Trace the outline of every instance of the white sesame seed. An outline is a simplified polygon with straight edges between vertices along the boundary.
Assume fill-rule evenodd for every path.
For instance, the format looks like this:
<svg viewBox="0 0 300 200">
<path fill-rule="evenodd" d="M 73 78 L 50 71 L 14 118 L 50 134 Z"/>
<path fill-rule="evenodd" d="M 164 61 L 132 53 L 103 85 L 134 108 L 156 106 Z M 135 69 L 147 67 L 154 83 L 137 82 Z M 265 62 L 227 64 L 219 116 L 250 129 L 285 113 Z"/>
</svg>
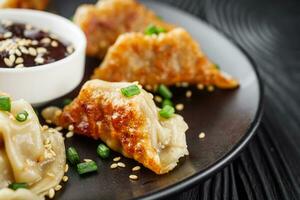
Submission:
<svg viewBox="0 0 300 200">
<path fill-rule="evenodd" d="M 58 126 L 55 128 L 57 131 L 61 131 L 63 128 L 64 127 Z"/>
<path fill-rule="evenodd" d="M 73 137 L 74 133 L 73 131 L 69 131 L 66 135 L 67 138 L 69 138 Z"/>
<path fill-rule="evenodd" d="M 31 47 L 27 50 L 29 50 L 29 54 L 33 56 L 36 56 L 37 55 L 37 51 L 33 48 Z"/>
<path fill-rule="evenodd" d="M 124 164 L 125 163 L 119 162 L 117 163 L 118 167 L 122 167 L 123 168 L 127 166 Z"/>
<path fill-rule="evenodd" d="M 130 176 L 129 174 L 129 178 L 133 180 L 137 180 L 138 178 L 138 176 L 136 175 L 131 174 Z"/>
<path fill-rule="evenodd" d="M 24 66 L 24 64 L 19 64 L 14 67 L 16 68 L 23 68 Z"/>
<path fill-rule="evenodd" d="M 132 171 L 137 171 L 141 169 L 141 167 L 140 166 L 136 166 L 132 168 Z"/>
<path fill-rule="evenodd" d="M 112 163 L 114 164 L 111 164 L 110 168 L 113 169 L 117 168 L 118 166 L 118 164 L 116 163 Z"/>
<path fill-rule="evenodd" d="M 38 54 L 43 54 L 47 52 L 47 49 L 43 47 L 38 47 L 37 50 Z"/>
<path fill-rule="evenodd" d="M 51 124 L 52 124 L 52 121 L 50 120 L 46 120 L 46 123 Z"/>
<path fill-rule="evenodd" d="M 69 169 L 69 165 L 67 163 L 65 166 L 64 172 L 67 173 Z"/>
<path fill-rule="evenodd" d="M 183 87 L 188 87 L 189 85 L 190 84 L 186 82 L 182 82 L 181 85 Z"/>
<path fill-rule="evenodd" d="M 16 58 L 14 54 L 12 54 L 9 56 L 9 60 L 13 63 L 14 63 Z"/>
<path fill-rule="evenodd" d="M 65 182 L 69 181 L 68 180 L 68 176 L 63 176 L 62 180 Z"/>
<path fill-rule="evenodd" d="M 116 157 L 112 160 L 116 162 L 122 159 L 121 158 L 121 157 Z"/>
<path fill-rule="evenodd" d="M 210 85 L 206 87 L 208 88 L 207 89 L 209 92 L 213 92 L 214 90 L 214 86 Z"/>
<path fill-rule="evenodd" d="M 203 139 L 205 137 L 205 133 L 203 132 L 201 132 L 198 137 L 201 139 Z"/>
<path fill-rule="evenodd" d="M 52 41 L 51 44 L 52 47 L 58 47 L 58 42 L 54 41 Z"/>
<path fill-rule="evenodd" d="M 73 53 L 74 49 L 72 46 L 68 46 L 67 49 L 67 51 L 69 54 Z"/>
<path fill-rule="evenodd" d="M 71 131 L 75 130 L 74 129 L 74 126 L 72 124 L 68 126 L 68 130 Z"/>
<path fill-rule="evenodd" d="M 4 57 L 4 62 L 7 66 L 11 67 L 13 64 L 10 60 L 11 59 L 5 58 Z"/>
<path fill-rule="evenodd" d="M 21 57 L 17 57 L 15 61 L 16 64 L 20 64 L 24 62 L 24 59 Z"/>
<path fill-rule="evenodd" d="M 36 40 L 34 40 L 30 43 L 35 46 L 36 45 L 38 45 L 38 41 Z"/>
<path fill-rule="evenodd" d="M 49 127 L 47 125 L 43 125 L 42 128 L 42 130 L 47 130 Z"/>
<path fill-rule="evenodd" d="M 19 47 L 19 48 L 22 53 L 27 54 L 29 53 L 26 47 L 22 46 Z"/>
<path fill-rule="evenodd" d="M 16 49 L 15 52 L 17 56 L 21 56 L 22 54 L 20 50 L 18 49 Z"/>
<path fill-rule="evenodd" d="M 12 37 L 12 33 L 11 32 L 8 32 L 4 33 L 3 37 L 5 38 L 9 38 Z"/>
<path fill-rule="evenodd" d="M 154 100 L 159 103 L 162 102 L 162 98 L 160 96 L 156 96 L 155 95 Z"/>
<path fill-rule="evenodd" d="M 189 90 L 187 91 L 186 92 L 186 97 L 189 98 L 192 96 L 192 92 L 193 91 Z"/>
<path fill-rule="evenodd" d="M 38 64 L 43 64 L 44 63 L 44 59 L 41 57 L 36 57 L 34 61 Z"/>
<path fill-rule="evenodd" d="M 55 186 L 54 190 L 55 188 L 55 191 L 57 191 L 61 190 L 62 186 L 60 185 L 56 185 L 58 186 Z"/>
<path fill-rule="evenodd" d="M 176 110 L 181 111 L 184 109 L 184 105 L 180 103 L 181 104 L 178 104 L 175 106 Z"/>
<path fill-rule="evenodd" d="M 88 159 L 83 159 L 85 163 L 86 162 L 92 162 L 94 160 Z"/>
<path fill-rule="evenodd" d="M 50 199 L 54 198 L 55 194 L 55 191 L 52 187 L 48 192 L 48 196 Z"/>
<path fill-rule="evenodd" d="M 44 38 L 40 41 L 45 44 L 49 44 L 51 42 L 50 38 Z"/>
</svg>

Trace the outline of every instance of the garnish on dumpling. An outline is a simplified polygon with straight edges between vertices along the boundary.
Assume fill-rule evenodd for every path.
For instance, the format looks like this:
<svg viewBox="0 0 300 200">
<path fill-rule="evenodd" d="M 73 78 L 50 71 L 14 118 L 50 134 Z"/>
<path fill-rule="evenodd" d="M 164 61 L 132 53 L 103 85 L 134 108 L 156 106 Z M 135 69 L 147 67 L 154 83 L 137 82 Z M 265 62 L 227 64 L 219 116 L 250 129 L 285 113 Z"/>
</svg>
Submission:
<svg viewBox="0 0 300 200">
<path fill-rule="evenodd" d="M 49 0 L 4 0 L 0 1 L 0 8 L 21 8 L 34 9 L 43 10 L 47 7 Z"/>
<path fill-rule="evenodd" d="M 93 80 L 85 83 L 80 92 L 77 98 L 74 99 L 71 104 L 65 107 L 59 120 L 59 124 L 64 127 L 73 126 L 75 133 L 87 136 L 96 139 L 100 139 L 106 143 L 110 148 L 121 153 L 128 158 L 132 158 L 141 163 L 146 167 L 158 174 L 164 174 L 175 168 L 180 157 L 188 154 L 185 131 L 189 128 L 181 116 L 174 113 L 174 109 L 168 108 L 161 110 L 157 108 L 153 100 L 153 96 L 144 90 L 136 83 L 121 82 L 115 83 L 98 80 Z"/>
<path fill-rule="evenodd" d="M 238 81 L 224 73 L 203 54 L 196 41 L 182 28 L 176 28 L 166 33 L 157 31 L 154 26 L 152 30 L 153 34 L 133 33 L 126 33 L 121 35 L 117 40 L 113 46 L 111 46 L 104 60 L 94 73 L 93 78 L 109 81 L 137 81 L 143 85 L 160 85 L 158 84 L 172 85 L 183 82 L 194 84 L 212 85 L 224 89 L 230 89 L 238 87 Z"/>
</svg>

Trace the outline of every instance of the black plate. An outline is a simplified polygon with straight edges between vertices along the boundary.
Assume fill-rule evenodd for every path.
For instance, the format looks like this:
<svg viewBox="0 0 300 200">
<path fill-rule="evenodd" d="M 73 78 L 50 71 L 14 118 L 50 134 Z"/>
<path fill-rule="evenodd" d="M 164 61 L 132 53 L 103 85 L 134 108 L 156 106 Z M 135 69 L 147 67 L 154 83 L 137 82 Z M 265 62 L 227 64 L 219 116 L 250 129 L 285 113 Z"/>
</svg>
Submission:
<svg viewBox="0 0 300 200">
<path fill-rule="evenodd" d="M 57 192 L 56 199 L 74 200 L 78 199 L 124 199 L 139 198 L 154 199 L 178 192 L 185 188 L 194 184 L 215 173 L 220 169 L 230 160 L 239 153 L 253 135 L 260 119 L 261 111 L 262 88 L 255 68 L 243 52 L 212 27 L 186 13 L 157 2 L 149 1 L 142 1 L 153 9 L 166 20 L 185 27 L 201 45 L 205 53 L 223 69 L 238 78 L 241 84 L 239 89 L 231 91 L 223 91 L 217 90 L 213 92 L 200 91 L 195 88 L 189 88 L 194 92 L 191 100 L 185 97 L 186 88 L 171 88 L 175 94 L 175 103 L 184 103 L 185 109 L 181 112 L 189 126 L 187 133 L 187 142 L 190 155 L 182 159 L 177 167 L 169 174 L 159 176 L 144 168 L 136 174 L 140 177 L 138 181 L 131 181 L 128 177 L 131 173 L 131 168 L 139 164 L 132 160 L 123 158 L 122 161 L 126 164 L 126 168 L 111 170 L 112 157 L 120 155 L 115 153 L 107 160 L 100 160 L 96 154 L 96 147 L 100 142 L 88 138 L 76 136 L 66 140 L 66 147 L 73 146 L 78 150 L 81 157 L 95 160 L 99 167 L 99 172 L 81 178 L 73 168 L 68 171 L 69 180 L 61 191 Z M 62 1 L 56 0 L 51 4 L 51 11 L 67 17 L 72 16 L 76 8 L 83 1 L 67 0 Z M 91 74 L 94 68 L 99 65 L 100 61 L 96 59 L 87 58 L 85 82 Z M 206 133 L 206 137 L 200 141 L 198 134 L 202 131 Z M 79 88 L 74 91 L 67 97 L 75 97 Z M 51 103 L 58 104 L 63 98 Z"/>
</svg>

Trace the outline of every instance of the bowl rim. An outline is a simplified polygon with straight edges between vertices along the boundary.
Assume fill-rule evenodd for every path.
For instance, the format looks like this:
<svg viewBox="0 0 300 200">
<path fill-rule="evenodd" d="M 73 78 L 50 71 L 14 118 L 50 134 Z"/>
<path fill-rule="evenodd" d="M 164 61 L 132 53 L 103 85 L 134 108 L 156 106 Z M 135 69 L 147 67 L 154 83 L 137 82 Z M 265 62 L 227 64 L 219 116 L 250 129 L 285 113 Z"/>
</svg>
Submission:
<svg viewBox="0 0 300 200">
<path fill-rule="evenodd" d="M 63 23 L 67 24 L 72 27 L 72 31 L 76 31 L 78 36 L 81 38 L 75 41 L 78 45 L 75 49 L 73 53 L 65 57 L 64 58 L 51 63 L 35 66 L 31 67 L 17 68 L 4 68 L 0 67 L 0 73 L 22 73 L 33 72 L 37 71 L 46 70 L 52 67 L 55 67 L 52 65 L 65 65 L 71 60 L 79 56 L 83 52 L 85 56 L 86 44 L 87 46 L 87 40 L 85 35 L 81 29 L 75 24 L 66 18 L 49 12 L 36 10 L 28 9 L 22 9 L 6 8 L 4 9 L 0 9 L 0 13 L 6 12 L 9 13 L 18 13 L 18 15 L 23 14 L 31 15 L 35 16 L 44 16 L 60 22 Z M 64 36 L 64 33 L 62 33 L 61 36 L 62 39 L 66 39 L 68 42 L 67 36 Z M 75 47 L 76 46 L 73 41 L 72 43 Z M 16 16 L 16 20 L 18 20 L 17 18 Z M 54 29 L 50 30 L 51 31 Z"/>
</svg>

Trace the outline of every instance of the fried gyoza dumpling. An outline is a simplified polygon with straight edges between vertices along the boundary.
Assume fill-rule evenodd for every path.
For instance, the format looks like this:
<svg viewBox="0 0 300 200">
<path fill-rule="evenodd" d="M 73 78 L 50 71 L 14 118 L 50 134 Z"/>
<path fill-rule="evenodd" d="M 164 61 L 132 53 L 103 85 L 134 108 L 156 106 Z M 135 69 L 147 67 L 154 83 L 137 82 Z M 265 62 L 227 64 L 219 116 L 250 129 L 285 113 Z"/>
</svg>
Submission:
<svg viewBox="0 0 300 200">
<path fill-rule="evenodd" d="M 50 0 L 3 0 L 1 1 L 0 2 L 0 8 L 24 8 L 33 9 L 44 10 L 48 4 L 48 1 Z"/>
<path fill-rule="evenodd" d="M 112 149 L 121 153 L 125 156 L 136 160 L 141 163 L 146 167 L 158 174 L 167 173 L 175 167 L 180 157 L 188 154 L 185 131 L 189 128 L 181 116 L 174 114 L 170 119 L 164 119 L 159 116 L 157 108 L 153 100 L 153 96 L 140 88 L 140 93 L 132 97 L 126 97 L 121 93 L 121 89 L 134 84 L 125 82 L 114 83 L 97 80 L 87 81 L 81 90 L 79 95 L 71 104 L 64 108 L 63 112 L 60 118 L 60 125 L 66 127 L 72 124 L 75 128 L 75 133 L 102 140 Z"/>
<path fill-rule="evenodd" d="M 137 81 L 143 85 L 155 85 L 160 84 L 171 85 L 182 82 L 186 82 L 192 84 L 196 84 L 213 85 L 225 89 L 238 87 L 238 82 L 229 76 L 223 73 L 203 54 L 198 45 L 184 29 L 177 28 L 167 33 L 161 33 L 158 35 L 147 35 L 140 33 L 128 33 L 121 35 L 115 43 L 109 50 L 105 58 L 100 67 L 95 70 L 93 78 L 109 81 Z"/>
<path fill-rule="evenodd" d="M 74 22 L 79 25 L 86 35 L 87 39 L 87 55 L 103 58 L 108 49 L 115 41 L 120 34 L 127 32 L 139 31 L 143 32 L 149 24 L 156 25 L 163 28 L 167 30 L 171 29 L 173 26 L 166 23 L 160 20 L 153 12 L 134 0 L 101 0 L 95 5 L 83 5 L 78 8 L 75 14 L 74 18 Z"/>
<path fill-rule="evenodd" d="M 0 167 L 1 173 L 0 178 L 0 200 L 3 196 L 12 195 L 18 197 L 19 193 L 15 193 L 8 190 L 1 190 L 1 189 L 5 188 L 11 183 L 27 183 L 29 187 L 28 189 L 34 194 L 42 197 L 47 193 L 49 189 L 54 187 L 59 184 L 64 174 L 64 169 L 66 160 L 64 142 L 62 134 L 53 129 L 49 129 L 45 130 L 41 128 L 37 117 L 33 109 L 30 104 L 23 100 L 11 101 L 11 111 L 0 111 Z M 29 115 L 25 121 L 18 121 L 16 117 L 19 113 L 24 113 L 25 111 Z M 24 191 L 25 194 L 30 196 L 30 193 Z"/>
</svg>

